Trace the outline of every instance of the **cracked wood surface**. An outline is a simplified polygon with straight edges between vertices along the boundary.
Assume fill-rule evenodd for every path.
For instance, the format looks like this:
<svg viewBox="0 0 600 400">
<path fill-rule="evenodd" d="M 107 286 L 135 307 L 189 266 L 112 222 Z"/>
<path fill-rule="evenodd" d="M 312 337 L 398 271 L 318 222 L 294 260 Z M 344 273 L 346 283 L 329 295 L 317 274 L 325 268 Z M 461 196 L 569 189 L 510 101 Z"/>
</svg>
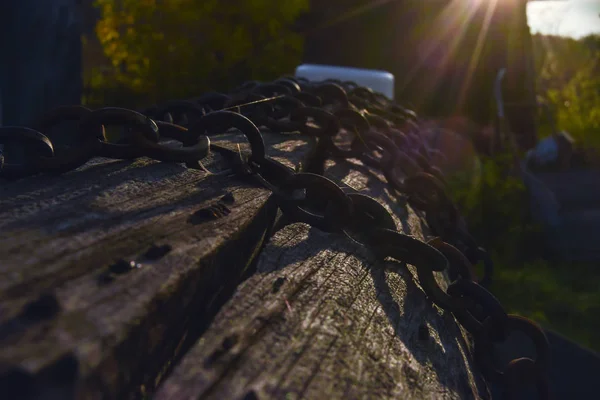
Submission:
<svg viewBox="0 0 600 400">
<path fill-rule="evenodd" d="M 275 219 L 276 206 L 265 189 L 232 176 L 217 154 L 202 162 L 208 171 L 187 169 L 182 165 L 140 160 L 129 162 L 98 159 L 61 177 L 42 176 L 0 185 L 0 390 L 4 393 L 17 390 L 20 398 L 138 398 L 154 392 L 163 381 L 155 398 L 232 398 L 236 396 L 329 398 L 396 397 L 406 398 L 479 397 L 479 377 L 472 372 L 465 339 L 451 316 L 432 306 L 406 268 L 394 262 L 378 263 L 366 250 L 343 236 L 325 234 L 300 223 L 282 227 L 262 250 L 258 267 L 251 263 Z M 326 175 L 344 185 L 375 197 L 401 217 L 396 222 L 404 230 L 422 238 L 421 219 L 386 189 L 381 176 L 356 161 L 329 162 Z M 268 154 L 292 167 L 299 165 L 308 151 L 307 142 L 302 137 L 264 133 Z M 224 143 L 237 148 L 240 138 L 227 136 Z M 236 284 L 250 275 L 235 293 Z M 219 308 L 228 301 L 209 327 Z"/>
<path fill-rule="evenodd" d="M 342 235 L 324 233 L 303 223 L 295 223 L 277 230 L 261 253 L 256 273 L 240 285 L 233 296 L 220 311 L 208 329 L 159 388 L 155 399 L 252 399 L 389 398 L 487 398 L 488 394 L 480 376 L 474 371 L 468 343 L 451 314 L 443 311 L 428 301 L 414 276 L 414 268 L 392 260 L 378 261 L 363 247 Z M 380 176 L 358 162 L 329 162 L 326 176 L 378 199 L 396 215 L 398 229 L 422 239 L 424 228 L 420 218 L 404 203 L 389 193 Z M 438 273 L 439 283 L 447 284 L 446 277 Z"/>
<path fill-rule="evenodd" d="M 182 165 L 139 159 L 133 162 L 96 159 L 77 170 L 58 177 L 39 176 L 16 182 L 1 182 L 0 190 L 0 393 L 17 392 L 16 398 L 41 398 L 55 392 L 62 398 L 122 398 L 143 388 L 152 389 L 177 357 L 189 344 L 232 291 L 245 272 L 275 219 L 276 207 L 269 199 L 269 192 L 257 185 L 234 178 L 219 155 L 214 154 L 202 163 L 207 171 L 188 169 Z"/>
</svg>

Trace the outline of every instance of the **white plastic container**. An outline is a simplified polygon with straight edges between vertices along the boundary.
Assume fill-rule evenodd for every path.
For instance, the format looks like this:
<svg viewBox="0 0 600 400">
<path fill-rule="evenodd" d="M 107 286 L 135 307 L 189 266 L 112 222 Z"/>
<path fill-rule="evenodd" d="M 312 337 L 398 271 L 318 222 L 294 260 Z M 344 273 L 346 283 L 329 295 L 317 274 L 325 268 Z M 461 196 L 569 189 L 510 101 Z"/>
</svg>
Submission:
<svg viewBox="0 0 600 400">
<path fill-rule="evenodd" d="M 387 71 L 323 65 L 311 64 L 302 64 L 296 68 L 295 77 L 304 78 L 313 81 L 321 81 L 327 79 L 337 79 L 341 81 L 352 81 L 358 84 L 369 88 L 376 92 L 380 92 L 391 100 L 394 100 L 394 75 Z"/>
</svg>

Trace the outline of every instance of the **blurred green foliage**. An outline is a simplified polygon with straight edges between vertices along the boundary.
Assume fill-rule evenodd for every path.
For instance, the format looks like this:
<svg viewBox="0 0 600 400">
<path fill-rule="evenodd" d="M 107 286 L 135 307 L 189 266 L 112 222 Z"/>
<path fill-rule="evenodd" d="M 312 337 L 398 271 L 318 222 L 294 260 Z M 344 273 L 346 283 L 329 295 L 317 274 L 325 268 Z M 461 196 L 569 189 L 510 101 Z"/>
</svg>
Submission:
<svg viewBox="0 0 600 400">
<path fill-rule="evenodd" d="M 511 155 L 501 154 L 492 158 L 480 157 L 477 174 L 457 174 L 449 178 L 449 191 L 465 217 L 472 233 L 491 252 L 496 266 L 494 280 L 491 289 L 508 311 L 534 319 L 546 327 L 556 330 L 586 347 L 600 351 L 600 343 L 596 340 L 600 322 L 597 317 L 600 307 L 600 277 L 595 263 L 560 263 L 541 258 L 543 248 L 540 227 L 531 223 L 526 190 L 523 183 L 514 172 Z M 534 35 L 534 45 L 538 94 L 550 104 L 559 130 L 566 130 L 584 147 L 600 147 L 600 36 L 592 36 L 579 40 L 561 37 Z M 551 126 L 542 118 L 541 135 L 551 134 Z"/>
<path fill-rule="evenodd" d="M 527 203 L 527 194 L 523 181 L 512 171 L 513 161 L 511 154 L 501 154 L 493 157 L 480 157 L 476 173 L 456 174 L 448 178 L 449 192 L 467 221 L 472 234 L 480 241 L 483 246 L 492 249 L 507 259 L 515 260 L 522 259 L 531 249 L 531 242 L 535 240 L 539 228 L 528 222 L 528 208 L 523 206 Z"/>
<path fill-rule="evenodd" d="M 586 347 L 600 352 L 600 343 L 596 340 L 600 322 L 597 316 L 600 311 L 600 276 L 597 272 L 597 263 L 558 263 L 542 258 L 543 250 L 540 227 L 533 224 L 529 218 L 529 208 L 526 190 L 522 181 L 512 173 L 511 155 L 500 155 L 493 158 L 481 158 L 477 174 L 456 174 L 448 179 L 449 191 L 465 218 L 474 237 L 491 253 L 495 266 L 495 271 L 491 291 L 496 295 L 508 312 L 532 318 L 544 326 L 559 332 Z M 477 272 L 482 273 L 482 269 L 478 265 Z"/>
<path fill-rule="evenodd" d="M 583 346 L 600 352 L 600 344 L 597 339 L 600 326 L 598 315 L 600 311 L 600 276 L 597 272 L 597 264 L 583 263 L 553 263 L 540 259 L 510 264 L 500 263 L 498 257 L 495 281 L 491 289 L 509 311 L 534 319 L 539 323 L 562 334 Z"/>
<path fill-rule="evenodd" d="M 292 30 L 295 21 L 309 6 L 309 0 L 228 0 L 226 4 L 219 0 L 96 0 L 95 5 L 102 14 L 96 26 L 96 34 L 111 65 L 95 68 L 92 74 L 86 104 L 138 105 L 155 103 L 171 99 L 192 97 L 210 90 L 229 89 L 248 79 L 269 79 L 291 71 L 299 62 L 303 47 L 303 38 Z"/>
<path fill-rule="evenodd" d="M 579 40 L 570 38 L 541 35 L 537 34 L 533 36 L 538 93 L 547 99 L 553 110 L 558 129 L 567 131 L 579 142 L 584 146 L 600 149 L 600 35 L 591 35 Z M 551 134 L 549 124 L 541 123 L 541 134 Z"/>
</svg>

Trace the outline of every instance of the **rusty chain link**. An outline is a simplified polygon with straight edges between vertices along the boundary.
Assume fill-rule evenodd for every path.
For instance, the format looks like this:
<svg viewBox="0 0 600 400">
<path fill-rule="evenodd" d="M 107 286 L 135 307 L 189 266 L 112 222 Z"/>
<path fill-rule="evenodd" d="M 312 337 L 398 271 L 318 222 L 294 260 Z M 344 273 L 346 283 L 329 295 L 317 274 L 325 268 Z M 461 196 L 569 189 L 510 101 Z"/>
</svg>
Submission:
<svg viewBox="0 0 600 400">
<path fill-rule="evenodd" d="M 179 162 L 193 168 L 213 150 L 222 155 L 237 173 L 250 178 L 272 191 L 284 216 L 291 222 L 303 222 L 327 232 L 340 233 L 369 248 L 380 258 L 391 257 L 414 266 L 421 286 L 429 299 L 454 315 L 456 319 L 473 337 L 475 358 L 487 380 L 502 383 L 510 395 L 528 385 L 535 385 L 541 398 L 549 397 L 547 377 L 549 362 L 548 340 L 540 327 L 531 320 L 507 313 L 493 294 L 485 288 L 491 284 L 493 268 L 491 257 L 468 232 L 466 225 L 447 193 L 444 174 L 430 161 L 440 153 L 430 148 L 419 132 L 420 121 L 417 114 L 356 83 L 331 80 L 313 83 L 301 78 L 285 77 L 271 82 L 248 82 L 230 93 L 208 93 L 193 99 L 173 101 L 138 111 L 110 107 L 93 110 L 80 106 L 64 106 L 51 111 L 31 127 L 0 127 L 0 177 L 11 180 L 42 173 L 62 173 L 78 168 L 94 157 L 125 159 L 146 157 L 165 162 Z M 406 197 L 408 204 L 424 214 L 434 238 L 424 242 L 398 231 L 391 215 L 377 200 L 363 194 L 350 192 L 323 176 L 327 158 L 354 158 L 381 171 L 392 190 Z M 297 134 L 313 137 L 315 145 L 299 173 L 268 156 L 259 127 L 286 134 Z M 520 331 L 530 338 L 536 349 L 535 359 L 524 357 L 514 359 L 502 368 L 495 364 L 494 345 L 501 344 L 511 331 Z M 250 144 L 251 151 L 249 155 L 210 143 L 209 136 L 225 133 L 232 129 L 241 132 Z M 75 121 L 79 126 L 74 134 L 58 134 L 52 128 L 66 121 Z M 436 273 L 447 271 L 451 282 L 445 291 L 437 284 Z M 109 140 L 104 129 L 109 126 L 121 127 L 120 138 Z M 476 279 L 474 266 L 483 263 L 484 277 Z M 350 135 L 353 139 L 345 146 L 338 141 L 340 134 Z M 305 196 L 299 197 L 294 193 L 305 189 Z M 174 147 L 173 141 L 180 142 L 182 147 Z"/>
</svg>

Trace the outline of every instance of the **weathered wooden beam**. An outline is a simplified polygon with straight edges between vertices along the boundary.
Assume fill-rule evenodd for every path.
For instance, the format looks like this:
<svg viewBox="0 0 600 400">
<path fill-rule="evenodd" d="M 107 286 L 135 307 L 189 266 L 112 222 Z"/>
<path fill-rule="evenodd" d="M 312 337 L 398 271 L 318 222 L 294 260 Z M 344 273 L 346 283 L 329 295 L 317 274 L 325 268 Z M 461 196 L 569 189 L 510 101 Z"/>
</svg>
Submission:
<svg viewBox="0 0 600 400">
<path fill-rule="evenodd" d="M 426 297 L 415 279 L 413 267 L 390 261 L 380 262 L 365 248 L 343 235 L 324 233 L 303 223 L 286 226 L 275 233 L 261 253 L 256 273 L 242 284 L 216 317 L 209 328 L 160 387 L 155 399 L 171 399 L 360 398 L 484 398 L 486 391 L 478 374 L 473 372 L 468 343 L 451 315 L 434 306 Z M 359 163 L 345 161 L 329 164 L 326 176 L 376 198 L 401 218 L 395 219 L 398 229 L 422 239 L 426 228 L 413 210 L 390 193 L 379 174 Z"/>
<path fill-rule="evenodd" d="M 15 398 L 121 398 L 154 393 L 161 382 L 156 398 L 183 398 L 253 396 L 276 398 L 290 396 L 438 398 L 479 397 L 484 390 L 478 373 L 472 369 L 468 343 L 452 316 L 431 305 L 405 265 L 376 260 L 368 251 L 344 236 L 323 233 L 300 223 L 282 227 L 261 250 L 276 217 L 276 206 L 268 191 L 232 175 L 224 161 L 215 153 L 202 164 L 212 173 L 142 159 L 132 162 L 97 160 L 60 177 L 41 176 L 0 185 L 0 393 L 16 393 Z M 420 217 L 389 190 L 380 174 L 355 160 L 328 162 L 327 177 L 378 199 L 401 218 L 396 220 L 398 228 L 422 238 L 426 231 Z M 301 163 L 310 147 L 305 139 L 264 132 L 269 155 L 293 167 Z M 239 140 L 227 138 L 225 145 L 236 147 Z M 257 267 L 253 260 L 261 253 Z"/>
<path fill-rule="evenodd" d="M 40 176 L 15 183 L 3 183 L 0 188 L 0 340 L 2 347 L 0 354 L 2 393 L 18 392 L 18 398 L 36 397 L 48 392 L 58 382 L 62 382 L 61 393 L 84 398 L 121 398 L 142 385 L 151 386 L 185 347 L 186 338 L 193 338 L 237 284 L 255 255 L 275 217 L 276 208 L 268 201 L 268 190 L 232 178 L 223 160 L 216 155 L 203 163 L 210 173 L 186 168 L 178 164 L 158 163 L 142 159 L 132 162 L 97 160 L 78 170 L 59 177 Z"/>
</svg>

